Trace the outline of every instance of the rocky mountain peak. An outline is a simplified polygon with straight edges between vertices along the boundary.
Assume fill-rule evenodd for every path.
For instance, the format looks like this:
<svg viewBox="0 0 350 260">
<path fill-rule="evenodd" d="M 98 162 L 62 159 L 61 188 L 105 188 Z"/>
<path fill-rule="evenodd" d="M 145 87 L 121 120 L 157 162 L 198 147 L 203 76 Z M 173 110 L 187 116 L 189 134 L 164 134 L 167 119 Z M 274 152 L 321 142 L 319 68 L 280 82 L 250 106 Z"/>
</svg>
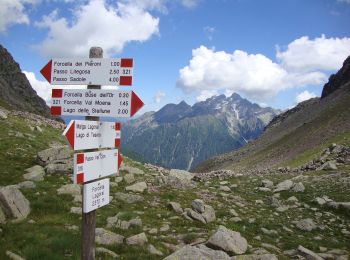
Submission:
<svg viewBox="0 0 350 260">
<path fill-rule="evenodd" d="M 326 83 L 323 89 L 322 93 L 321 98 L 323 98 L 334 92 L 336 90 L 350 81 L 350 56 L 348 56 L 348 57 L 344 62 L 342 67 L 337 73 L 330 76 L 328 83 Z"/>
<path fill-rule="evenodd" d="M 30 84 L 24 73 L 22 73 L 21 69 L 18 63 L 14 60 L 12 56 L 7 50 L 7 49 L 0 45 L 0 103 L 16 110 L 34 113 L 48 117 L 50 116 L 50 112 L 48 107 L 43 99 L 37 95 L 37 94 Z"/>
</svg>

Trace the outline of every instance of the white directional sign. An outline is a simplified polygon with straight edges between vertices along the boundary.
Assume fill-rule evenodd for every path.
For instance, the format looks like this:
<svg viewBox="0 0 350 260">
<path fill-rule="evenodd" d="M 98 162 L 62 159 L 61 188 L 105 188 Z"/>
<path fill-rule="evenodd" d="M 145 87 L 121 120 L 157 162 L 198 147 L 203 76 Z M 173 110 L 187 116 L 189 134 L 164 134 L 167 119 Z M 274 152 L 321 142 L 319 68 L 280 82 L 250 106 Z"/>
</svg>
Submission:
<svg viewBox="0 0 350 260">
<path fill-rule="evenodd" d="M 94 59 L 82 59 L 69 58 L 65 59 L 52 59 L 44 66 L 40 72 L 47 80 L 50 84 L 57 85 L 125 85 L 130 86 L 132 85 L 133 63 L 133 59 L 102 59 L 98 58 Z"/>
<path fill-rule="evenodd" d="M 107 178 L 98 181 L 86 184 L 84 184 L 83 189 L 83 199 L 84 197 L 83 206 L 83 213 L 87 213 L 101 207 L 106 205 L 109 204 L 109 178 Z"/>
<path fill-rule="evenodd" d="M 121 131 L 120 129 L 122 124 L 111 122 L 87 121 L 83 120 L 72 120 L 68 125 L 63 133 L 66 138 L 71 146 L 75 150 L 94 149 L 101 148 L 112 148 L 120 146 Z"/>
<path fill-rule="evenodd" d="M 52 97 L 51 114 L 56 116 L 63 115 L 67 115 L 71 116 L 75 115 L 84 116 L 111 117 L 132 117 L 144 104 L 134 92 L 130 90 L 126 90 L 122 91 L 118 90 L 98 89 L 52 89 Z"/>
<path fill-rule="evenodd" d="M 78 184 L 91 181 L 97 179 L 118 173 L 119 166 L 121 162 L 121 158 L 120 154 L 116 148 L 112 150 L 105 150 L 96 152 L 78 153 L 74 154 L 74 171 L 73 180 L 75 184 Z"/>
</svg>

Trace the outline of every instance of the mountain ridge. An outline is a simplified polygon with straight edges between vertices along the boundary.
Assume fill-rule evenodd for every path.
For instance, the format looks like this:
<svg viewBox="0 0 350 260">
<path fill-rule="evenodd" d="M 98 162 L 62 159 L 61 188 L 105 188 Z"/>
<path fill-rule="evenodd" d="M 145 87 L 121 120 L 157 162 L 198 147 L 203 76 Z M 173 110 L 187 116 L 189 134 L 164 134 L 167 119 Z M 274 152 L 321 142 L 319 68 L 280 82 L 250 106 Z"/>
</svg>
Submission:
<svg viewBox="0 0 350 260">
<path fill-rule="evenodd" d="M 2 106 L 6 106 L 7 108 L 29 112 L 41 115 L 50 118 L 50 110 L 43 99 L 37 95 L 36 91 L 32 87 L 30 83 L 25 75 L 21 70 L 20 66 L 13 58 L 6 48 L 4 48 L 0 43 L 0 99 Z"/>
<path fill-rule="evenodd" d="M 262 108 L 258 105 L 254 104 L 234 93 L 229 98 L 224 95 L 210 97 L 207 100 L 196 103 L 192 106 L 183 101 L 177 104 L 168 104 L 156 112 L 148 112 L 136 119 L 126 122 L 123 126 L 122 150 L 127 151 L 131 151 L 148 161 L 156 164 L 170 168 L 189 169 L 193 167 L 203 160 L 213 155 L 237 148 L 243 145 L 247 142 L 257 137 L 266 125 L 279 111 L 269 108 Z"/>
</svg>

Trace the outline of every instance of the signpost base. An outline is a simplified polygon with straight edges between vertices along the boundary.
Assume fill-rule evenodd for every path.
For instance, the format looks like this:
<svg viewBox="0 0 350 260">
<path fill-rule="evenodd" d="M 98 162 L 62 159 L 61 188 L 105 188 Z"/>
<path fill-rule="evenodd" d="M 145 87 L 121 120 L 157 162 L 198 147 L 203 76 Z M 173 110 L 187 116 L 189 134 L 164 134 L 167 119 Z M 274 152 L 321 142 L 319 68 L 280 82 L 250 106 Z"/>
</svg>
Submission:
<svg viewBox="0 0 350 260">
<path fill-rule="evenodd" d="M 81 259 L 84 260 L 95 260 L 95 236 L 96 216 L 96 210 L 90 211 L 92 212 L 82 214 L 82 248 Z"/>
</svg>

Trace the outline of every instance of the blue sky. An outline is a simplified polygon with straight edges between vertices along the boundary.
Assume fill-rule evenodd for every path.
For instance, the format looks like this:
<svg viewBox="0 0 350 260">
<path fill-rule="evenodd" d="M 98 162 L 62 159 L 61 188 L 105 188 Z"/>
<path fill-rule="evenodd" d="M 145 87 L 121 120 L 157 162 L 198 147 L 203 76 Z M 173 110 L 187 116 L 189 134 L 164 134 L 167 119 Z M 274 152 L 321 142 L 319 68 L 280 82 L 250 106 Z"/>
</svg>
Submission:
<svg viewBox="0 0 350 260">
<path fill-rule="evenodd" d="M 276 108 L 285 109 L 293 106 L 298 102 L 314 96 L 319 96 L 330 74 L 338 70 L 346 57 L 350 55 L 350 0 L 172 0 L 122 0 L 118 1 L 104 0 L 0 0 L 0 43 L 9 50 L 21 67 L 38 93 L 49 102 L 51 87 L 39 72 L 49 59 L 63 57 L 87 57 L 90 45 L 104 47 L 105 57 L 134 57 L 134 76 L 132 88 L 146 104 L 141 112 L 156 110 L 168 103 L 177 103 L 184 99 L 189 105 L 217 94 L 229 94 L 236 92 L 254 102 Z"/>
</svg>

